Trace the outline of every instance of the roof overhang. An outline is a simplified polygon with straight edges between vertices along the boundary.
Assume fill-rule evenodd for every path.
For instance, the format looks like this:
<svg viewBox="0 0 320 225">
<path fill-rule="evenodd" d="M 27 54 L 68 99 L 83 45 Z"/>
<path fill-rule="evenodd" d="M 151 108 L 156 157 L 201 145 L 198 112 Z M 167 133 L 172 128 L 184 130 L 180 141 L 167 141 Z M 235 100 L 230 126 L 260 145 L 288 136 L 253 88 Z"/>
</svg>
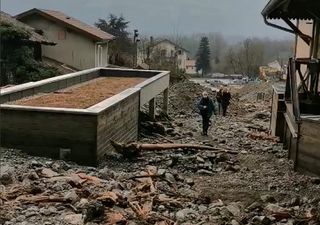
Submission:
<svg viewBox="0 0 320 225">
<path fill-rule="evenodd" d="M 81 29 L 78 27 L 54 17 L 44 11 L 43 11 L 39 9 L 35 8 L 19 14 L 15 16 L 16 19 L 20 21 L 22 21 L 28 17 L 34 15 L 39 15 L 49 20 L 62 24 L 66 27 L 73 30 L 83 34 L 92 39 L 96 42 L 107 42 L 115 39 L 115 36 L 111 35 L 110 34 L 110 38 L 102 38 L 89 32 L 87 32 L 82 29 Z"/>
<path fill-rule="evenodd" d="M 312 37 L 301 32 L 297 26 L 291 20 L 309 20 L 320 21 L 320 0 L 270 0 L 269 2 L 263 10 L 262 13 L 265 23 L 268 25 L 281 30 L 295 34 L 302 38 L 308 45 L 312 42 Z M 290 28 L 286 28 L 270 22 L 269 23 L 268 19 L 282 19 Z"/>
<path fill-rule="evenodd" d="M 262 11 L 262 15 L 266 18 L 271 19 L 280 19 L 284 17 L 288 18 L 289 19 L 312 20 L 320 19 L 320 1 L 318 0 L 271 0 Z"/>
</svg>

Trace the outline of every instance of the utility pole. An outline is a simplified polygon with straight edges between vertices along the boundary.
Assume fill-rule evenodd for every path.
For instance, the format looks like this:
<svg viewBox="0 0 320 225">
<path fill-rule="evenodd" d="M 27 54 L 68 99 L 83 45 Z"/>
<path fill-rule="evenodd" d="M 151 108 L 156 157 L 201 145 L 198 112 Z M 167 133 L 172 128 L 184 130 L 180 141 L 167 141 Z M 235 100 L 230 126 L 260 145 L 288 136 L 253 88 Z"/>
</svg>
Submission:
<svg viewBox="0 0 320 225">
<path fill-rule="evenodd" d="M 134 47 L 133 60 L 133 67 L 134 69 L 137 65 L 137 57 L 138 51 L 137 46 L 138 48 L 137 42 L 141 41 L 138 38 L 139 34 L 137 29 L 134 30 L 133 43 Z"/>
</svg>

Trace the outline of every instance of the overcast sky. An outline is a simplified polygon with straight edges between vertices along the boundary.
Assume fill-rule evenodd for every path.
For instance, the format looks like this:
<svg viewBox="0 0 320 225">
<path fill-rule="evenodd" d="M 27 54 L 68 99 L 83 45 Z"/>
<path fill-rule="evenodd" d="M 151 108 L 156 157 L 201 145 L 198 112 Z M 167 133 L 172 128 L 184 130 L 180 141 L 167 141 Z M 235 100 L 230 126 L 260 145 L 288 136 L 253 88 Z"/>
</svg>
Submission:
<svg viewBox="0 0 320 225">
<path fill-rule="evenodd" d="M 140 33 L 148 35 L 188 34 L 197 33 L 220 32 L 226 35 L 232 36 L 259 37 L 268 37 L 276 39 L 280 39 L 290 36 L 284 32 L 267 26 L 264 23 L 261 14 L 263 8 L 269 0 L 1 0 L 1 10 L 11 14 L 15 15 L 31 8 L 38 8 L 58 10 L 92 25 L 99 18 L 106 18 L 111 13 L 118 15 L 122 13 L 127 20 L 131 21 L 130 26 L 131 29 L 139 29 Z"/>
</svg>

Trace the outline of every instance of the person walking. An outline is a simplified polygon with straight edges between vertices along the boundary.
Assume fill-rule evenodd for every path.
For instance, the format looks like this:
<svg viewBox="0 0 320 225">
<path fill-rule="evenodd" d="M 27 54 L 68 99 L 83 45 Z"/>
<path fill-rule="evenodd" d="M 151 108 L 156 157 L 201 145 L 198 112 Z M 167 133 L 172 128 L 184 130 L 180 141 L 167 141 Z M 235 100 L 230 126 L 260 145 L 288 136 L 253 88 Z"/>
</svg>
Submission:
<svg viewBox="0 0 320 225">
<path fill-rule="evenodd" d="M 227 88 L 224 88 L 221 95 L 221 99 L 222 113 L 223 116 L 226 116 L 227 112 L 227 109 L 230 103 L 231 98 L 231 94 Z"/>
<path fill-rule="evenodd" d="M 209 97 L 207 92 L 203 92 L 202 95 L 202 97 L 198 104 L 198 108 L 202 117 L 202 128 L 203 130 L 202 135 L 208 135 L 208 131 L 211 121 L 210 123 L 210 118 L 214 112 L 214 106 L 213 102 Z"/>
<path fill-rule="evenodd" d="M 221 115 L 223 114 L 222 106 L 221 102 L 223 89 L 222 86 L 220 86 L 219 91 L 217 93 L 216 98 L 218 105 L 218 113 L 216 114 Z"/>
</svg>

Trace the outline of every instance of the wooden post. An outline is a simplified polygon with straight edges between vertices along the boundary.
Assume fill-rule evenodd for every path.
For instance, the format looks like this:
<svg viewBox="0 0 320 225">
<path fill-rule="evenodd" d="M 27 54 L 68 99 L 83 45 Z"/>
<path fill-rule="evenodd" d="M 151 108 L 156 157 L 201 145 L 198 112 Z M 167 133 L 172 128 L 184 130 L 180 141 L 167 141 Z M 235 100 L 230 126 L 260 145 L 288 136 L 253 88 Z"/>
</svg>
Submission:
<svg viewBox="0 0 320 225">
<path fill-rule="evenodd" d="M 168 114 L 168 110 L 169 98 L 169 90 L 170 89 L 166 88 L 163 93 L 163 113 Z"/>
<path fill-rule="evenodd" d="M 155 118 L 155 106 L 156 106 L 155 102 L 155 98 L 154 98 L 150 100 L 149 103 L 149 115 L 152 120 L 156 119 Z"/>
</svg>

